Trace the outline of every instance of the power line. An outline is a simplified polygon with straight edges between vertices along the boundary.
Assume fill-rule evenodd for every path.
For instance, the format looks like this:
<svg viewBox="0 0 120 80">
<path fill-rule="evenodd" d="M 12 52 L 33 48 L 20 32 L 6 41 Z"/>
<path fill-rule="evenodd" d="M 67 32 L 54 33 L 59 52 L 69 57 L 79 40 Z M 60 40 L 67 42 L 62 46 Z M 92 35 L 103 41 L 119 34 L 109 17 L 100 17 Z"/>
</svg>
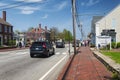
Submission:
<svg viewBox="0 0 120 80">
<path fill-rule="evenodd" d="M 25 5 L 32 5 L 37 4 L 41 4 L 45 2 L 48 0 L 45 0 L 44 2 L 38 1 L 40 2 L 34 2 L 24 3 L 25 1 L 18 2 L 14 3 L 12 3 L 12 6 L 8 5 L 10 6 L 0 9 L 1 10 L 5 10 L 14 8 Z M 21 3 L 23 4 L 20 4 Z"/>
<path fill-rule="evenodd" d="M 15 4 L 20 4 L 25 2 L 23 1 L 18 1 L 20 2 L 15 2 L 10 4 L 6 4 L 2 6 L 0 6 L 0 8 L 2 7 L 5 8 L 3 7 L 8 7 Z"/>
<path fill-rule="evenodd" d="M 93 13 L 95 14 L 91 13 L 86 13 L 82 14 L 78 13 L 78 10 L 81 10 L 79 8 L 79 4 L 78 3 L 80 2 L 76 2 L 76 19 L 78 27 L 81 33 L 82 38 L 85 37 L 84 33 L 82 28 L 83 28 L 81 24 L 80 25 L 80 21 L 79 17 L 82 16 L 93 16 L 98 15 L 96 16 L 101 15 L 106 15 L 102 13 Z M 78 1 L 80 0 L 76 0 Z"/>
<path fill-rule="evenodd" d="M 4 1 L 2 0 L 0 0 L 0 1 Z"/>
<path fill-rule="evenodd" d="M 76 2 L 76 7 L 75 5 L 76 11 L 76 19 L 79 30 L 81 33 L 82 40 L 84 35 L 82 28 L 82 24 L 81 26 L 80 20 L 78 14 L 79 6 L 77 10 L 78 3 L 77 5 L 78 2 Z"/>
</svg>

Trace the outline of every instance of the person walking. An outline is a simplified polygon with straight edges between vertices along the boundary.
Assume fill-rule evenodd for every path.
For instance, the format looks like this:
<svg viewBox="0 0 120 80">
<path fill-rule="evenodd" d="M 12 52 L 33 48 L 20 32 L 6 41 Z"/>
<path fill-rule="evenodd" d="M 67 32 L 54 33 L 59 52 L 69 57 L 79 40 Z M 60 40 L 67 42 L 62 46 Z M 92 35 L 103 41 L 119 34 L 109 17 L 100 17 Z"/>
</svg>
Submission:
<svg viewBox="0 0 120 80">
<path fill-rule="evenodd" d="M 22 45 L 22 44 L 23 43 L 19 42 L 19 46 L 21 49 Z"/>
</svg>

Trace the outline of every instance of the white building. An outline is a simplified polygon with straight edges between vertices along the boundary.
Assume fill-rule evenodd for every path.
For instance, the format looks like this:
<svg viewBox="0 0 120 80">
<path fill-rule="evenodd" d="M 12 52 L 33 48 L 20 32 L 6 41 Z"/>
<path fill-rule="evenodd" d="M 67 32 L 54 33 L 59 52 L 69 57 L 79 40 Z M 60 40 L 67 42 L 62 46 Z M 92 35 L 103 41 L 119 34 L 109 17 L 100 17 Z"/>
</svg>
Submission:
<svg viewBox="0 0 120 80">
<path fill-rule="evenodd" d="M 95 38 L 96 34 L 95 29 L 96 29 L 95 24 L 96 22 L 103 18 L 103 16 L 93 16 L 91 28 L 91 32 L 92 36 L 91 39 L 92 37 L 91 42 L 92 44 L 95 44 L 96 39 L 95 41 L 96 36 Z"/>
<path fill-rule="evenodd" d="M 94 32 L 95 36 L 95 38 L 98 36 L 111 36 L 111 41 L 114 42 L 120 42 L 120 5 L 119 5 L 115 8 L 104 17 L 98 21 L 91 25 L 94 26 L 95 24 L 95 28 L 91 27 L 93 28 L 90 30 L 94 30 L 91 32 Z M 97 44 L 96 40 L 95 39 L 93 40 L 91 41 L 94 41 L 95 40 L 95 44 L 96 42 Z"/>
<path fill-rule="evenodd" d="M 18 34 L 14 34 L 14 40 L 16 40 L 16 44 L 18 47 L 19 42 L 21 42 L 23 47 L 24 46 L 25 46 L 27 41 L 26 36 L 26 34 L 24 33 L 20 33 Z"/>
</svg>

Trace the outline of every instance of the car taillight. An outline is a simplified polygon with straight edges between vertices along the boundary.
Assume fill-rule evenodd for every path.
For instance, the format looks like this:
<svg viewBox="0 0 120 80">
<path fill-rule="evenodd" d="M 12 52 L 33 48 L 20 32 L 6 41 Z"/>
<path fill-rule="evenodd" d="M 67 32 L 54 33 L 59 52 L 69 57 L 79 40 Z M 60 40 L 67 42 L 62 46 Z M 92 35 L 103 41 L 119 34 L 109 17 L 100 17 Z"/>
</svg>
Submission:
<svg viewBox="0 0 120 80">
<path fill-rule="evenodd" d="M 43 45 L 43 48 L 46 48 L 46 45 Z"/>
</svg>

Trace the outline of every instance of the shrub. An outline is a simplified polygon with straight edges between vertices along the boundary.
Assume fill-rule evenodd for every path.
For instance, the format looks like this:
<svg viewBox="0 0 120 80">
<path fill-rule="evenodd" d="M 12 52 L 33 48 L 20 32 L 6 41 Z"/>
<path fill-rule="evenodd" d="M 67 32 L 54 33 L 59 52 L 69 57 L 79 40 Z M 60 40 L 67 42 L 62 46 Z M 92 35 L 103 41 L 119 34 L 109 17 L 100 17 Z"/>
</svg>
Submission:
<svg viewBox="0 0 120 80">
<path fill-rule="evenodd" d="M 16 41 L 14 40 L 9 40 L 8 45 L 11 46 L 16 44 Z"/>
<path fill-rule="evenodd" d="M 120 80 L 119 79 L 117 72 L 116 72 L 112 74 L 112 79 L 116 80 Z"/>
<path fill-rule="evenodd" d="M 90 46 L 91 47 L 95 47 L 95 45 L 91 43 Z"/>
<path fill-rule="evenodd" d="M 112 42 L 111 44 L 111 48 L 116 48 L 116 42 Z M 109 43 L 106 47 L 108 48 L 105 49 L 109 50 L 110 48 L 110 44 Z"/>
<path fill-rule="evenodd" d="M 117 43 L 117 48 L 120 48 L 120 42 Z"/>
<path fill-rule="evenodd" d="M 110 51 L 110 44 L 109 44 L 106 46 L 108 51 L 109 49 Z"/>
<path fill-rule="evenodd" d="M 112 42 L 111 45 L 112 48 L 116 48 L 116 42 Z"/>
</svg>

